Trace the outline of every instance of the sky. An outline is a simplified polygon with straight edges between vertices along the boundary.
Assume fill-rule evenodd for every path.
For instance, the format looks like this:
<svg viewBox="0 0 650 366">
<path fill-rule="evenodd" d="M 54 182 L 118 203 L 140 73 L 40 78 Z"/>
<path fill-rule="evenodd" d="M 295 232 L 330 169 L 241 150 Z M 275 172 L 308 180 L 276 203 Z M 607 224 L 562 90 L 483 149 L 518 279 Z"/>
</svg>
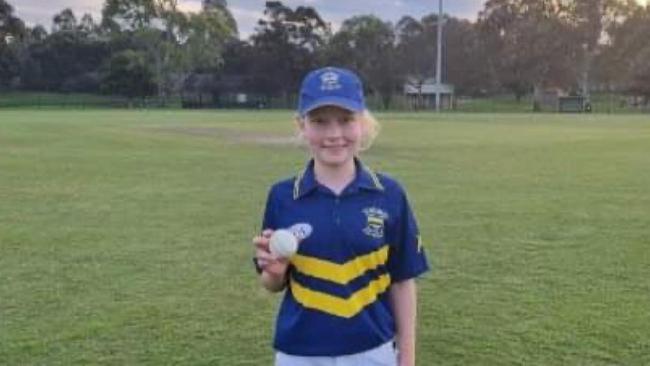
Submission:
<svg viewBox="0 0 650 366">
<path fill-rule="evenodd" d="M 355 15 L 373 14 L 385 20 L 394 22 L 405 15 L 410 15 L 418 19 L 427 14 L 438 11 L 438 0 L 433 0 L 283 0 L 283 4 L 294 8 L 298 6 L 314 6 L 324 20 L 331 23 L 335 31 L 343 20 Z M 69 6 L 74 12 L 78 19 L 85 13 L 90 13 L 98 23 L 101 18 L 101 10 L 104 0 L 7 0 L 15 9 L 15 14 L 31 26 L 41 24 L 50 30 L 52 16 Z M 254 32 L 256 22 L 262 16 L 265 0 L 228 0 L 228 6 L 237 21 L 241 37 L 246 38 Z M 444 11 L 454 17 L 475 20 L 485 0 L 444 0 Z M 201 0 L 179 0 L 179 7 L 185 11 L 199 11 L 201 4 Z"/>
</svg>

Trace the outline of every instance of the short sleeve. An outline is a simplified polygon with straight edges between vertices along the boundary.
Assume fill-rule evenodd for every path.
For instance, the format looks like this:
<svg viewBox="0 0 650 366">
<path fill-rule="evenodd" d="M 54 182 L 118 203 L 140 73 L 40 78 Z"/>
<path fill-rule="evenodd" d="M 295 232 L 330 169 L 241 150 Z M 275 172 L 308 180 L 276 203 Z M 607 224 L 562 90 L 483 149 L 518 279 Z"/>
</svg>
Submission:
<svg viewBox="0 0 650 366">
<path fill-rule="evenodd" d="M 421 241 L 420 234 L 416 220 L 404 191 L 402 191 L 398 200 L 397 216 L 388 239 L 391 246 L 387 266 L 393 282 L 398 282 L 416 277 L 427 271 L 429 267 L 427 260 Z"/>
<path fill-rule="evenodd" d="M 269 192 L 267 197 L 266 206 L 265 204 L 264 214 L 262 222 L 262 227 L 260 231 L 267 229 L 276 230 L 276 218 L 277 206 L 273 188 Z M 255 258 L 253 258 L 253 263 L 256 270 L 259 275 L 262 271 L 261 267 L 258 264 Z"/>
<path fill-rule="evenodd" d="M 269 229 L 273 230 L 277 229 L 277 214 L 276 216 L 277 208 L 277 201 L 275 197 L 274 190 L 275 189 L 271 188 L 268 194 L 262 223 L 262 230 Z"/>
</svg>

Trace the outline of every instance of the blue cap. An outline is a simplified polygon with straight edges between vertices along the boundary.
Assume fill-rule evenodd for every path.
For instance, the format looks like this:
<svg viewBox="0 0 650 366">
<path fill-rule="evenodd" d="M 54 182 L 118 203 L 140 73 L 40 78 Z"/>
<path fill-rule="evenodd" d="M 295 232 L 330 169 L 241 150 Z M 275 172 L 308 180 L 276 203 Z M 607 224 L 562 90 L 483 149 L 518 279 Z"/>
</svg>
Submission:
<svg viewBox="0 0 650 366">
<path fill-rule="evenodd" d="M 358 76 L 350 70 L 333 67 L 325 67 L 311 72 L 304 78 L 301 86 L 299 98 L 298 111 L 299 115 L 304 117 L 309 112 L 320 107 L 327 106 L 336 106 L 354 112 L 360 112 L 366 109 L 364 98 L 362 82 Z"/>
</svg>

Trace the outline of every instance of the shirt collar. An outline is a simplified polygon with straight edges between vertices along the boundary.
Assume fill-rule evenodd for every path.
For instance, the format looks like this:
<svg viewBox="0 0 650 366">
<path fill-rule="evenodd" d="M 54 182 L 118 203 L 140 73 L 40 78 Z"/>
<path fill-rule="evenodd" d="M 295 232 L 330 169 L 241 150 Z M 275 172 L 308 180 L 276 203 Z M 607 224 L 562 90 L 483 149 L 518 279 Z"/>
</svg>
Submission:
<svg viewBox="0 0 650 366">
<path fill-rule="evenodd" d="M 354 159 L 356 172 L 354 181 L 349 185 L 353 190 L 364 189 L 377 191 L 381 191 L 385 190 L 376 173 L 369 168 L 357 158 Z M 294 188 L 293 195 L 294 199 L 298 199 L 314 191 L 319 185 L 315 177 L 314 168 L 314 160 L 311 159 L 301 173 L 296 178 L 294 182 Z"/>
</svg>

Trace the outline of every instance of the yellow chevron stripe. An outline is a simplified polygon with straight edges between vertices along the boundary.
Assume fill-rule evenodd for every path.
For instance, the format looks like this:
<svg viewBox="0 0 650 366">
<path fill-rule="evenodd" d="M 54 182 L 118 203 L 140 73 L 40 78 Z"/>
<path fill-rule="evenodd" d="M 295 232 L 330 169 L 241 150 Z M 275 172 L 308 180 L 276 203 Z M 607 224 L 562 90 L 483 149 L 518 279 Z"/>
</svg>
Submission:
<svg viewBox="0 0 650 366">
<path fill-rule="evenodd" d="M 384 274 L 375 280 L 370 282 L 367 286 L 357 291 L 346 299 L 321 292 L 312 290 L 301 285 L 291 277 L 290 284 L 292 293 L 297 302 L 305 307 L 317 310 L 333 315 L 345 318 L 350 318 L 359 313 L 362 309 L 376 300 L 378 296 L 386 291 L 390 285 L 391 281 L 389 274 Z"/>
<path fill-rule="evenodd" d="M 310 257 L 298 254 L 291 257 L 291 262 L 298 271 L 304 274 L 336 283 L 344 285 L 368 271 L 386 263 L 388 258 L 389 245 L 387 244 L 377 250 L 351 260 L 343 264 L 340 264 L 318 258 Z"/>
</svg>

